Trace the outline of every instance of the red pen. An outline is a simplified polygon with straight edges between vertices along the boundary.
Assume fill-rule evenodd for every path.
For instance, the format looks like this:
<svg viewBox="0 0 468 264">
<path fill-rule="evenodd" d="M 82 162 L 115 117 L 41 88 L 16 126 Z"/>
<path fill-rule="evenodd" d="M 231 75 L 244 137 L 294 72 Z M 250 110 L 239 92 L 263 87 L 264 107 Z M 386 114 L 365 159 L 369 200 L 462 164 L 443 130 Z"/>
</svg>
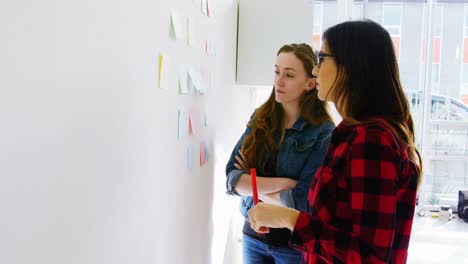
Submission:
<svg viewBox="0 0 468 264">
<path fill-rule="evenodd" d="M 256 172 L 255 168 L 251 168 L 250 170 L 252 186 L 252 190 L 254 202 L 254 205 L 258 204 L 258 194 L 257 187 L 256 176 Z"/>
<path fill-rule="evenodd" d="M 251 168 L 250 171 L 251 178 L 252 184 L 252 189 L 254 205 L 257 205 L 259 201 L 258 196 L 257 186 L 256 177 L 256 172 L 255 168 Z M 269 232 L 269 229 L 266 227 L 261 227 L 260 230 L 264 232 Z M 259 235 L 263 234 L 259 232 L 258 235 Z"/>
</svg>

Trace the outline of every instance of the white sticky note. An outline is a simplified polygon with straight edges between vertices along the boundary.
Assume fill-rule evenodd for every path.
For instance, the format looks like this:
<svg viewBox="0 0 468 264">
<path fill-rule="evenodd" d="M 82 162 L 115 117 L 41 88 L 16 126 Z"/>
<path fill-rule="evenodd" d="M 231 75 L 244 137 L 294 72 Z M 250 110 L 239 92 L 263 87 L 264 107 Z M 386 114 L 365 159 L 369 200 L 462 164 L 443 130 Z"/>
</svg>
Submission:
<svg viewBox="0 0 468 264">
<path fill-rule="evenodd" d="M 212 39 L 211 42 L 210 52 L 211 56 L 216 56 L 216 43 L 215 39 Z"/>
<path fill-rule="evenodd" d="M 207 4 L 207 0 L 201 0 L 201 10 L 202 14 L 207 15 L 208 15 Z"/>
<path fill-rule="evenodd" d="M 175 9 L 172 9 L 171 12 L 171 29 L 173 32 L 175 38 L 179 40 L 184 39 L 182 24 L 181 20 L 182 21 L 181 17 Z"/>
<path fill-rule="evenodd" d="M 214 76 L 213 72 L 210 72 L 210 83 L 209 87 L 210 89 L 214 87 Z"/>
<path fill-rule="evenodd" d="M 187 94 L 189 91 L 188 77 L 188 73 L 187 69 L 184 68 L 180 70 L 179 77 L 179 93 L 182 94 Z"/>
<path fill-rule="evenodd" d="M 195 92 L 202 94 L 206 91 L 203 80 L 201 75 L 200 72 L 193 68 L 190 69 L 189 70 L 189 77 L 193 86 L 193 87 L 195 90 Z"/>
</svg>

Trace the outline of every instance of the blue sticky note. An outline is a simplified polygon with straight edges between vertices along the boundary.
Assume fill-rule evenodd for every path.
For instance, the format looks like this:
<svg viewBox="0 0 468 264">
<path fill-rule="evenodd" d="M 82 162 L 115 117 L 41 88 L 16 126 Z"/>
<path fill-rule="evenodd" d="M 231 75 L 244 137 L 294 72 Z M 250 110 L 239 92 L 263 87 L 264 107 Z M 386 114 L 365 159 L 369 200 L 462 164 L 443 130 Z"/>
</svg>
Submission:
<svg viewBox="0 0 468 264">
<path fill-rule="evenodd" d="M 189 123 L 188 116 L 187 112 L 184 111 L 180 109 L 178 111 L 178 138 L 179 140 L 188 136 L 188 127 Z"/>
<path fill-rule="evenodd" d="M 204 126 L 207 127 L 207 114 L 208 113 L 204 112 Z"/>
<path fill-rule="evenodd" d="M 193 169 L 194 165 L 194 146 L 193 144 L 189 144 L 188 146 L 187 153 L 187 168 L 191 170 Z"/>
<path fill-rule="evenodd" d="M 203 143 L 205 144 L 204 148 L 205 146 L 205 162 L 207 162 L 210 158 L 211 151 L 210 144 L 208 140 L 207 140 Z"/>
</svg>

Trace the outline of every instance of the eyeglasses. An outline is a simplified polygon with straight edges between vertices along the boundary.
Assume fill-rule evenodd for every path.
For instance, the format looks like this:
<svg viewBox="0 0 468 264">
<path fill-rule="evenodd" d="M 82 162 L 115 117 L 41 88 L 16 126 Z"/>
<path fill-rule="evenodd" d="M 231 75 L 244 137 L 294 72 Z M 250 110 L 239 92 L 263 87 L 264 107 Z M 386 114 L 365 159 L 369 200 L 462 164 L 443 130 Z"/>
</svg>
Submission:
<svg viewBox="0 0 468 264">
<path fill-rule="evenodd" d="M 320 52 L 317 53 L 317 68 L 320 68 L 323 61 L 324 61 L 325 57 L 335 57 L 334 55 L 328 54 L 320 51 Z"/>
</svg>

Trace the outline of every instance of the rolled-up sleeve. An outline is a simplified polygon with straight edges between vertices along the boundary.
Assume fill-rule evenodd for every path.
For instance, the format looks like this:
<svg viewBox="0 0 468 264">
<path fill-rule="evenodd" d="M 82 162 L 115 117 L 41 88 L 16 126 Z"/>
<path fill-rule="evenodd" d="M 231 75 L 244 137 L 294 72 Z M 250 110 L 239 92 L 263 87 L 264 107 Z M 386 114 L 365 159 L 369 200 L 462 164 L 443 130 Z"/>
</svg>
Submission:
<svg viewBox="0 0 468 264">
<path fill-rule="evenodd" d="M 240 178 L 240 177 L 244 172 L 240 170 L 234 169 L 236 170 L 232 170 L 228 173 L 227 178 L 226 185 L 227 191 L 226 193 L 230 195 L 240 195 L 236 192 L 235 187 L 236 185 Z"/>
<path fill-rule="evenodd" d="M 280 191 L 280 200 L 283 205 L 287 207 L 294 208 L 295 208 L 295 204 L 293 196 L 293 190 L 291 189 L 287 190 Z"/>
<path fill-rule="evenodd" d="M 240 195 L 236 192 L 235 187 L 239 180 L 241 175 L 246 172 L 239 170 L 233 165 L 238 161 L 235 160 L 235 156 L 240 154 L 239 153 L 240 148 L 241 149 L 243 142 L 246 137 L 250 133 L 252 129 L 249 127 L 247 127 L 240 139 L 239 139 L 232 152 L 229 160 L 226 166 L 226 193 L 229 195 Z"/>
</svg>

